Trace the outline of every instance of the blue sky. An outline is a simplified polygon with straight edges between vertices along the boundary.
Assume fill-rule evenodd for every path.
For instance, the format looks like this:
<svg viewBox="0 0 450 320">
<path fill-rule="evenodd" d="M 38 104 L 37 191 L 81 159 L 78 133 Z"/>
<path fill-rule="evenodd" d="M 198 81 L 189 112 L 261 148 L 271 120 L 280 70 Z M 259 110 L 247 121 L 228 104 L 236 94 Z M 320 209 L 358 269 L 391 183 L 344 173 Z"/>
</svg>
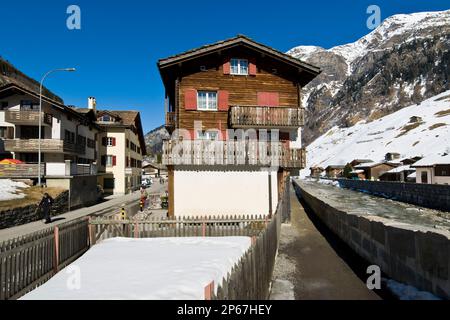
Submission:
<svg viewBox="0 0 450 320">
<path fill-rule="evenodd" d="M 63 67 L 76 67 L 78 72 L 54 74 L 46 81 L 46 86 L 64 99 L 66 103 L 86 107 L 88 96 L 96 96 L 99 108 L 122 109 L 136 109 L 141 111 L 145 132 L 164 123 L 164 91 L 156 65 L 158 59 L 209 43 L 242 34 L 285 52 L 296 45 L 318 45 L 326 48 L 354 41 L 369 32 L 366 26 L 367 15 L 366 10 L 369 5 L 376 4 L 381 8 L 382 19 L 397 13 L 444 10 L 450 8 L 449 0 L 404 0 L 368 1 L 364 0 L 316 1 L 285 0 L 235 1 L 192 0 L 188 1 L 153 1 L 135 0 L 119 1 L 97 0 L 57 0 L 1 1 L 0 38 L 0 54 L 29 76 L 38 79 L 49 69 Z M 81 7 L 81 30 L 69 30 L 66 26 L 66 9 L 71 3 Z"/>
</svg>

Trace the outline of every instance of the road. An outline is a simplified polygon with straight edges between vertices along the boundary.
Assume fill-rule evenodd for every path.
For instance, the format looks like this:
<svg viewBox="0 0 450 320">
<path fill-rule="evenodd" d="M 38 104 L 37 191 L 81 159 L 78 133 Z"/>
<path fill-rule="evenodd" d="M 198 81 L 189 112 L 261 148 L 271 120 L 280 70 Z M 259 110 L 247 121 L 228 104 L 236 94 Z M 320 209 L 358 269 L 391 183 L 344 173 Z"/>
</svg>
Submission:
<svg viewBox="0 0 450 320">
<path fill-rule="evenodd" d="M 271 299 L 276 300 L 284 299 L 299 300 L 376 300 L 381 299 L 378 293 L 370 290 L 366 287 L 364 276 L 367 264 L 335 237 L 309 213 L 298 199 L 292 187 L 290 198 L 291 204 L 291 224 L 282 224 L 279 253 L 276 262 L 274 273 L 274 282 Z"/>
<path fill-rule="evenodd" d="M 116 211 L 125 203 L 139 202 L 140 196 L 140 191 L 135 192 L 124 196 L 114 196 L 106 197 L 106 201 L 93 206 L 83 208 L 65 213 L 53 218 L 54 222 L 50 224 L 44 224 L 41 220 L 19 226 L 0 230 L 0 242 L 46 229 L 78 218 L 95 214 L 96 215 L 107 215 L 111 212 Z M 164 194 L 167 189 L 167 183 L 161 184 L 154 178 L 154 183 L 151 187 L 147 189 L 148 194 Z M 158 216 L 162 215 L 162 213 L 158 213 Z"/>
</svg>

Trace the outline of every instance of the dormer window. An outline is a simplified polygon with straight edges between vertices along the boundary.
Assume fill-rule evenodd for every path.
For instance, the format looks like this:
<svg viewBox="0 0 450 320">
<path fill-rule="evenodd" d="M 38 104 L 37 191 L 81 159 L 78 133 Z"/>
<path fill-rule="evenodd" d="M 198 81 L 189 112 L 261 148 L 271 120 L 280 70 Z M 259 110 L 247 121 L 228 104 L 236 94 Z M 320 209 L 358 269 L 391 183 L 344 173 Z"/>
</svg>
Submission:
<svg viewBox="0 0 450 320">
<path fill-rule="evenodd" d="M 231 59 L 230 62 L 230 73 L 233 75 L 248 75 L 248 60 L 246 59 Z"/>
<path fill-rule="evenodd" d="M 104 122 L 113 122 L 115 121 L 114 118 L 109 115 L 102 115 L 104 116 L 100 117 L 99 121 Z"/>
</svg>

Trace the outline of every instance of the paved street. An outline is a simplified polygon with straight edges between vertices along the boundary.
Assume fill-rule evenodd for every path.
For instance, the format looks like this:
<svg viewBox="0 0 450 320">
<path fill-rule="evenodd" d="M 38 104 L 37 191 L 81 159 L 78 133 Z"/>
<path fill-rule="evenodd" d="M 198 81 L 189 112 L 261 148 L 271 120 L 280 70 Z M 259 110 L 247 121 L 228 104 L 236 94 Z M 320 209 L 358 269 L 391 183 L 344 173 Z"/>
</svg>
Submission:
<svg viewBox="0 0 450 320">
<path fill-rule="evenodd" d="M 283 224 L 282 229 L 279 252 L 274 271 L 274 282 L 271 299 L 275 300 L 284 299 L 310 300 L 315 299 L 325 300 L 332 299 L 346 300 L 350 299 L 365 300 L 374 300 L 381 299 L 379 295 L 366 287 L 363 273 L 365 268 L 364 262 L 360 261 L 356 255 L 351 253 L 335 238 L 307 213 L 291 187 L 291 224 Z"/>
</svg>

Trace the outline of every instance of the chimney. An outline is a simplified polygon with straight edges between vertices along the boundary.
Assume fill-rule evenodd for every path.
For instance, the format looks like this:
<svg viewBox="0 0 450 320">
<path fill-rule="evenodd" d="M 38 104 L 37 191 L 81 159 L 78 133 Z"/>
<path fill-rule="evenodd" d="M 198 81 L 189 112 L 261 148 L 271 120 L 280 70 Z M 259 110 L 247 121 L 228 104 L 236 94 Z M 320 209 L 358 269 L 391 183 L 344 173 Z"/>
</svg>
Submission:
<svg viewBox="0 0 450 320">
<path fill-rule="evenodd" d="M 96 101 L 95 97 L 89 97 L 88 100 L 88 108 L 92 110 L 96 111 Z"/>
</svg>

